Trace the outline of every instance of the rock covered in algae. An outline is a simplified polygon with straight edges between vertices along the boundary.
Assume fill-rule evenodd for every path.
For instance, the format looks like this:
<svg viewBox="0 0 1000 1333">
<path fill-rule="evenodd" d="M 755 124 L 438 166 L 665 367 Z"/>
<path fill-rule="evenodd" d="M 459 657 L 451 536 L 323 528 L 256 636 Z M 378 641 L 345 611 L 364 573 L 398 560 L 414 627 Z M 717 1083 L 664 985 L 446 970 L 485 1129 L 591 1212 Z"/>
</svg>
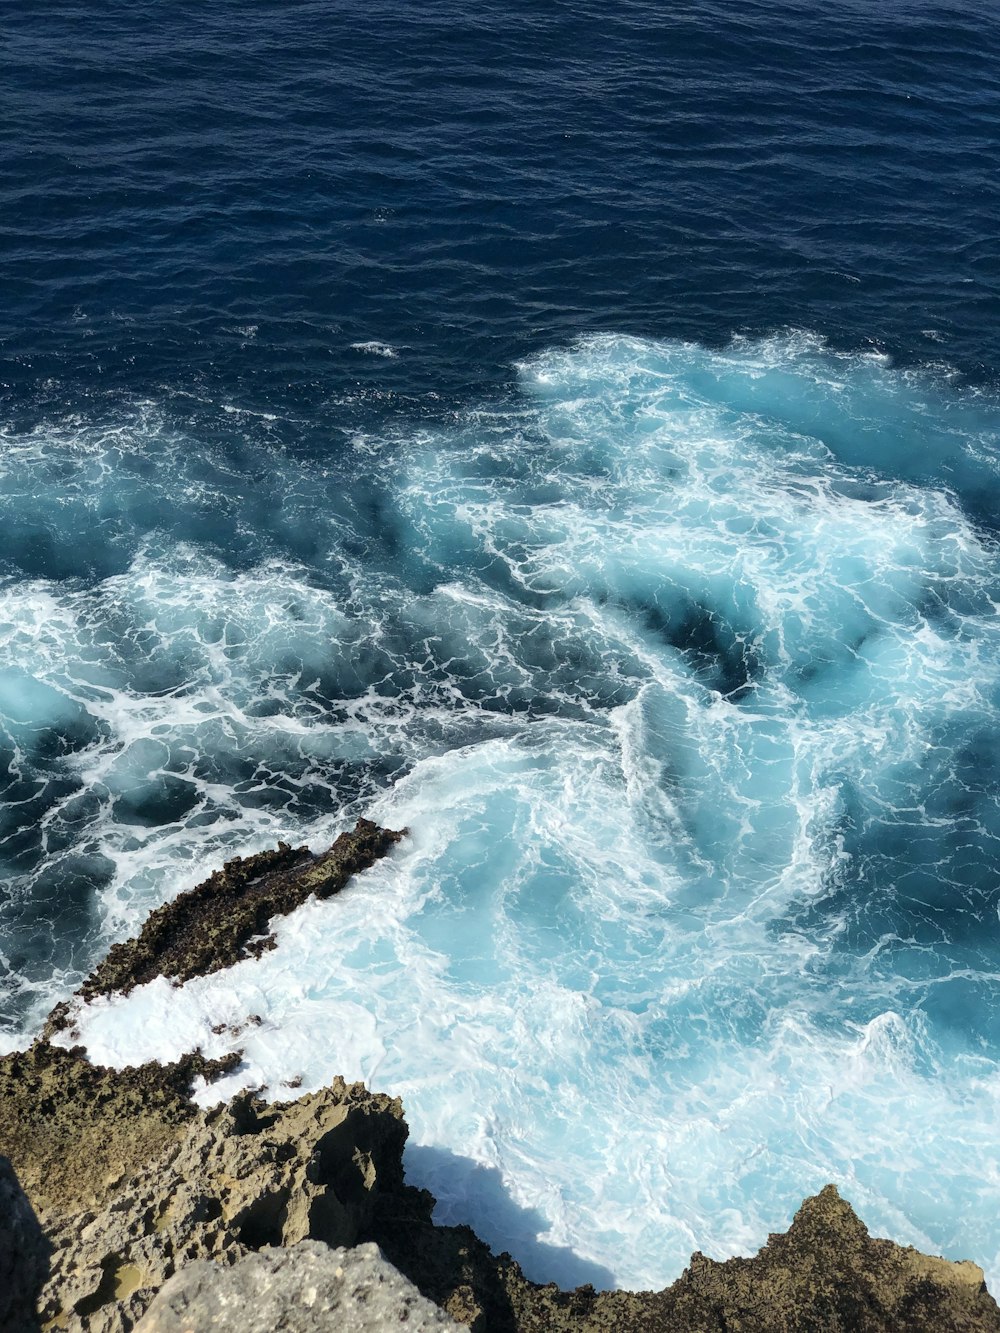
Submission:
<svg viewBox="0 0 1000 1333">
<path fill-rule="evenodd" d="M 330 1248 L 316 1241 L 303 1241 L 287 1250 L 265 1250 L 247 1257 L 228 1270 L 204 1261 L 192 1263 L 168 1282 L 138 1326 L 138 1333 L 190 1333 L 210 1329 L 221 1333 L 334 1333 L 381 1333 L 404 1325 L 408 1333 L 459 1333 L 461 1328 L 386 1262 L 376 1245 L 368 1243 L 352 1249 Z"/>
<path fill-rule="evenodd" d="M 226 968 L 246 957 L 258 956 L 276 943 L 269 929 L 273 917 L 289 914 L 313 896 L 324 899 L 341 891 L 353 875 L 371 866 L 404 836 L 404 832 L 385 829 L 366 819 L 359 819 L 353 831 L 342 833 L 327 851 L 316 856 L 305 846 L 294 848 L 282 842 L 278 848 L 248 857 L 235 857 L 207 879 L 150 914 L 137 937 L 115 945 L 78 990 L 78 1000 L 89 1001 L 98 996 L 128 991 L 161 975 L 181 982 Z M 73 1002 L 58 1005 L 49 1017 L 45 1033 L 50 1036 L 69 1025 Z"/>
</svg>

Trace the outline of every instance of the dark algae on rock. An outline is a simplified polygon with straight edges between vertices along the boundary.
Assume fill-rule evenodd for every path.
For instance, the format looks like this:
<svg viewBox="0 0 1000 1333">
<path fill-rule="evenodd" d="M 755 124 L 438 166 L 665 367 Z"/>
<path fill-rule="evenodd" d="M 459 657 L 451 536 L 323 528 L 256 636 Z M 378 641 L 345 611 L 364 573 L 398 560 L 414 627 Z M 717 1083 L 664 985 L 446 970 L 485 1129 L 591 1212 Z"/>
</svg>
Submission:
<svg viewBox="0 0 1000 1333">
<path fill-rule="evenodd" d="M 137 938 L 113 945 L 104 961 L 96 967 L 77 993 L 85 1002 L 98 996 L 128 991 L 161 975 L 181 982 L 226 968 L 246 957 L 258 956 L 276 942 L 268 927 L 274 917 L 291 913 L 311 896 L 326 898 L 338 893 L 352 877 L 385 855 L 406 832 L 383 829 L 368 819 L 359 819 L 353 831 L 342 833 L 327 851 L 316 856 L 305 846 L 294 848 L 285 843 L 254 856 L 233 858 L 206 880 L 151 913 Z M 64 1027 L 71 1007 L 64 1003 L 53 1011 L 48 1031 Z"/>
<path fill-rule="evenodd" d="M 871 1236 L 832 1185 L 804 1202 L 787 1233 L 773 1236 L 756 1257 L 716 1262 L 696 1253 L 681 1278 L 661 1292 L 563 1290 L 530 1282 L 510 1254 L 495 1255 L 468 1227 L 435 1226 L 433 1196 L 404 1182 L 403 1153 L 407 1130 L 400 1101 L 334 1077 L 328 1087 L 284 1104 L 266 1104 L 247 1092 L 207 1111 L 191 1102 L 192 1080 L 214 1078 L 240 1061 L 239 1053 L 215 1062 L 196 1052 L 168 1066 L 154 1063 L 118 1071 L 92 1065 L 82 1048 L 57 1045 L 74 1009 L 65 1005 L 53 1013 L 41 1040 L 0 1060 L 0 1148 L 14 1168 L 0 1179 L 0 1273 L 10 1290 L 0 1293 L 0 1333 L 44 1328 L 75 1333 L 127 1333 L 141 1321 L 160 1288 L 188 1263 L 208 1259 L 230 1271 L 224 1290 L 212 1294 L 212 1269 L 198 1271 L 205 1308 L 240 1302 L 240 1280 L 231 1266 L 258 1251 L 310 1242 L 349 1247 L 375 1241 L 391 1264 L 428 1299 L 474 1333 L 926 1333 L 1000 1333 L 1000 1313 L 975 1263 L 952 1263 Z M 137 939 L 117 947 L 81 988 L 73 1006 L 165 975 L 182 981 L 229 965 L 267 945 L 269 921 L 315 894 L 328 897 L 403 836 L 363 820 L 322 856 L 287 847 L 230 863 L 198 887 L 152 914 Z M 250 1285 L 274 1268 L 246 1267 Z M 29 1308 L 37 1291 L 38 1317 Z"/>
</svg>

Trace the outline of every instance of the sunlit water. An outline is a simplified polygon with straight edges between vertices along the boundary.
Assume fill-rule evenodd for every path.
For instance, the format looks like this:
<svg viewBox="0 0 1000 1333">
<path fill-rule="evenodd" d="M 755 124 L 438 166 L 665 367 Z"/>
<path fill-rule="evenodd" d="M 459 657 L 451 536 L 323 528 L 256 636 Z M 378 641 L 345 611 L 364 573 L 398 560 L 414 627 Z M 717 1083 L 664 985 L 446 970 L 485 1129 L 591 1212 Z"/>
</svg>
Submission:
<svg viewBox="0 0 1000 1333">
<path fill-rule="evenodd" d="M 192 1048 L 245 1050 L 234 1084 L 317 1086 L 340 1072 L 405 1098 L 409 1175 L 543 1281 L 661 1285 L 699 1248 L 719 1257 L 756 1248 L 816 1188 L 834 1179 L 874 1231 L 983 1265 L 1000 1291 L 998 1096 L 998 574 L 1000 10 L 962 0 L 740 0 L 549 0 L 337 0 L 134 0 L 123 6 L 27 2 L 4 14 L 0 211 L 0 1024 L 5 1044 L 25 1044 L 114 941 L 223 861 L 289 839 L 321 847 L 364 813 L 411 835 L 341 897 L 283 921 L 274 953 L 176 992 L 157 984 L 82 1018 L 92 1054 L 122 1063 Z"/>
<path fill-rule="evenodd" d="M 243 1048 L 245 1064 L 221 1086 L 319 1086 L 337 1071 L 403 1096 L 412 1135 L 411 1173 L 440 1195 L 442 1218 L 471 1221 L 491 1243 L 511 1247 L 535 1277 L 658 1286 L 677 1274 L 694 1247 L 720 1257 L 757 1247 L 811 1189 L 837 1181 L 874 1230 L 943 1254 L 973 1254 L 997 1278 L 1000 921 L 998 917 L 998 552 L 983 519 L 996 476 L 1000 405 L 879 357 L 836 354 L 804 335 L 709 350 L 605 335 L 524 362 L 518 400 L 471 409 L 452 429 L 357 437 L 344 464 L 325 468 L 274 449 L 248 481 L 215 450 L 164 430 L 150 409 L 113 429 L 88 427 L 8 439 L 2 492 L 16 517 L 44 510 L 55 545 L 109 571 L 101 581 L 19 581 L 4 600 L 1 701 L 10 759 L 5 849 L 22 943 L 7 980 L 29 1027 L 78 974 L 90 939 L 134 932 L 149 907 L 194 882 L 229 853 L 302 837 L 319 847 L 362 810 L 412 836 L 336 901 L 307 905 L 279 927 L 279 949 L 177 992 L 162 981 L 89 1009 L 81 1028 L 92 1056 L 114 1062 Z M 199 540 L 207 522 L 236 546 L 267 524 L 288 554 L 237 570 Z M 170 515 L 171 541 L 123 536 L 147 509 Z M 210 1029 L 262 1018 L 234 1036 Z"/>
</svg>

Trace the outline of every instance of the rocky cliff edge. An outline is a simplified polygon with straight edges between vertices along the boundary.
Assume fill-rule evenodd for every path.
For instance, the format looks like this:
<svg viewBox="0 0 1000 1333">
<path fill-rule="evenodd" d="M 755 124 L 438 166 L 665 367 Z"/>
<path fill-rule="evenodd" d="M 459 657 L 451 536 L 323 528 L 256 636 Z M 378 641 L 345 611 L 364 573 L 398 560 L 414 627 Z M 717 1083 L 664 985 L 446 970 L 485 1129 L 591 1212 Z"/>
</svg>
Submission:
<svg viewBox="0 0 1000 1333">
<path fill-rule="evenodd" d="M 0 1061 L 0 1149 L 13 1165 L 0 1161 L 0 1331 L 48 1330 L 89 1333 L 190 1329 L 245 1330 L 266 1297 L 296 1331 L 349 1328 L 363 1305 L 370 1321 L 382 1307 L 391 1326 L 448 1327 L 422 1299 L 477 1333 L 696 1333 L 1000 1333 L 1000 1312 L 975 1264 L 948 1262 L 872 1236 L 832 1185 L 803 1203 L 787 1233 L 773 1236 L 755 1258 L 716 1262 L 696 1253 L 681 1278 L 662 1292 L 563 1291 L 529 1282 L 509 1254 L 495 1255 L 468 1228 L 435 1226 L 432 1196 L 406 1184 L 401 1157 L 407 1132 L 400 1101 L 342 1081 L 283 1105 L 266 1104 L 247 1093 L 206 1111 L 188 1096 L 194 1077 L 211 1079 L 231 1065 L 192 1055 L 175 1064 L 112 1070 L 91 1065 L 82 1049 L 56 1045 L 56 1034 L 72 1024 L 73 1003 L 54 1012 L 42 1039 Z M 176 977 L 227 965 L 263 939 L 270 919 L 316 892 L 335 892 L 399 838 L 364 821 L 323 857 L 289 849 L 235 863 L 151 918 L 145 930 L 97 971 L 80 997 L 120 990 L 158 973 Z M 355 1254 L 350 1248 L 372 1241 L 382 1250 Z M 383 1256 L 420 1292 L 396 1278 Z"/>
</svg>

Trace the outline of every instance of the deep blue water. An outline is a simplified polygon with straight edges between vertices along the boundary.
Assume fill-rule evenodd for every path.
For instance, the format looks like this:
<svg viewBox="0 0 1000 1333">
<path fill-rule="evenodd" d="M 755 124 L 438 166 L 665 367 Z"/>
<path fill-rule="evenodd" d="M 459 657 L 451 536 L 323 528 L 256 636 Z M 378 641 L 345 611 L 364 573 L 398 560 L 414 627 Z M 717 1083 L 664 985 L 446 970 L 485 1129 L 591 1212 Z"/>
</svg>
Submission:
<svg viewBox="0 0 1000 1333">
<path fill-rule="evenodd" d="M 591 330 L 724 343 L 733 335 L 804 326 L 847 348 L 883 348 L 908 363 L 942 360 L 976 380 L 994 381 L 998 362 L 997 17 L 987 5 L 926 3 L 647 3 L 366 3 L 153 5 L 23 4 L 5 15 L 3 185 L 3 380 L 13 414 L 58 414 L 118 396 L 150 397 L 184 413 L 180 392 L 308 415 L 310 425 L 335 437 L 349 407 L 360 415 L 430 411 L 509 385 L 512 359 Z M 374 339 L 408 349 L 396 364 L 366 363 L 350 344 Z"/>
<path fill-rule="evenodd" d="M 999 1271 L 1000 659 L 1000 477 L 1000 15 L 967 3 L 622 3 L 262 3 L 86 5 L 74 0 L 4 15 L 0 157 L 0 959 L 7 1040 L 22 1040 L 113 940 L 225 857 L 292 837 L 320 843 L 362 811 L 412 826 L 410 849 L 338 903 L 299 916 L 263 962 L 165 1001 L 157 989 L 81 1019 L 95 1054 L 119 1060 L 212 1042 L 218 1015 L 267 1019 L 246 1047 L 245 1082 L 348 1073 L 405 1096 L 416 1177 L 541 1279 L 658 1284 L 677 1274 L 691 1251 L 753 1250 L 811 1189 L 835 1178 L 875 1230 Z"/>
</svg>

